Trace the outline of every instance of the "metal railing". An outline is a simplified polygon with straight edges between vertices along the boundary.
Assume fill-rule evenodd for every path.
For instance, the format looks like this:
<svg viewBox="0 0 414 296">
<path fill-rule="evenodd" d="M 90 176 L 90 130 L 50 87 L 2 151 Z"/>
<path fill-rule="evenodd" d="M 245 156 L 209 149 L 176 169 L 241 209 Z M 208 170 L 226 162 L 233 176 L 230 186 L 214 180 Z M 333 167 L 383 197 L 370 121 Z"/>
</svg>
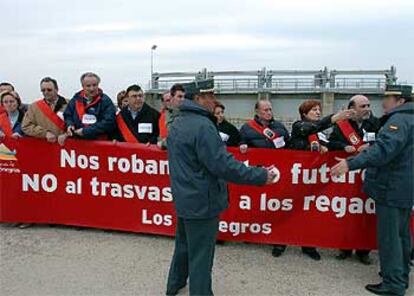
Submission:
<svg viewBox="0 0 414 296">
<path fill-rule="evenodd" d="M 270 92 L 304 92 L 308 91 L 319 92 L 333 91 L 331 92 L 352 91 L 356 92 L 360 91 L 382 93 L 388 84 L 394 84 L 397 80 L 395 67 L 391 66 L 388 70 L 335 70 L 329 71 L 326 67 L 321 70 L 271 70 L 267 71 L 266 68 L 255 71 L 208 71 L 205 68 L 198 72 L 184 72 L 154 73 L 150 82 L 148 92 L 156 93 L 160 93 L 170 88 L 173 84 L 205 79 L 214 77 L 215 87 L 218 93 L 251 92 L 269 91 Z"/>
<path fill-rule="evenodd" d="M 308 89 L 321 88 L 320 83 L 321 79 L 317 79 L 305 77 L 301 77 L 295 78 L 289 77 L 287 78 L 273 78 L 271 81 L 270 87 L 268 88 L 275 90 L 304 90 Z"/>
<path fill-rule="evenodd" d="M 336 78 L 335 81 L 335 88 L 350 89 L 348 88 L 360 89 L 358 88 L 365 89 L 385 89 L 386 85 L 386 79 L 384 78 L 358 78 L 349 77 L 345 78 Z"/>
</svg>

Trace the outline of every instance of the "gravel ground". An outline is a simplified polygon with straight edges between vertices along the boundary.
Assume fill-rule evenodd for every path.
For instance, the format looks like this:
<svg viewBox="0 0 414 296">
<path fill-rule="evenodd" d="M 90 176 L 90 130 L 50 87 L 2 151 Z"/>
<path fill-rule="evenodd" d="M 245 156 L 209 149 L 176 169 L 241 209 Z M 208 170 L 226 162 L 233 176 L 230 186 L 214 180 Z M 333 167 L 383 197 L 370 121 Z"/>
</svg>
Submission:
<svg viewBox="0 0 414 296">
<path fill-rule="evenodd" d="M 147 235 L 87 229 L 79 231 L 71 227 L 60 226 L 56 227 L 38 226 L 22 230 L 2 223 L 0 229 L 1 246 L 0 277 L 0 295 L 42 295 L 164 295 L 166 278 L 174 244 L 171 238 Z M 272 258 L 270 246 L 238 243 L 227 243 L 217 247 L 213 279 L 215 295 L 373 295 L 364 291 L 364 285 L 368 283 L 377 283 L 380 279 L 377 274 L 378 268 L 378 260 L 376 252 L 372 256 L 375 264 L 365 267 L 354 259 L 339 263 L 335 258 L 336 250 L 322 250 L 322 261 L 316 262 L 302 255 L 299 248 L 290 247 L 281 258 Z M 406 295 L 414 295 L 414 290 L 411 286 Z M 185 288 L 179 295 L 187 295 L 189 289 Z"/>
</svg>

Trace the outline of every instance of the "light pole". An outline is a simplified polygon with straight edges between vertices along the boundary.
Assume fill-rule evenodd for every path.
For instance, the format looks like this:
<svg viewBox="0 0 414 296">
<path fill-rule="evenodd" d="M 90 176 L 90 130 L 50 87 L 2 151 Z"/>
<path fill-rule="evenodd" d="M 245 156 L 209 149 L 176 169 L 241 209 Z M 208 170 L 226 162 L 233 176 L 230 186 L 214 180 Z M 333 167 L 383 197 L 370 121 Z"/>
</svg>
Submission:
<svg viewBox="0 0 414 296">
<path fill-rule="evenodd" d="M 153 88 L 153 65 L 154 53 L 155 49 L 156 51 L 157 45 L 154 44 L 151 48 L 151 88 Z"/>
</svg>

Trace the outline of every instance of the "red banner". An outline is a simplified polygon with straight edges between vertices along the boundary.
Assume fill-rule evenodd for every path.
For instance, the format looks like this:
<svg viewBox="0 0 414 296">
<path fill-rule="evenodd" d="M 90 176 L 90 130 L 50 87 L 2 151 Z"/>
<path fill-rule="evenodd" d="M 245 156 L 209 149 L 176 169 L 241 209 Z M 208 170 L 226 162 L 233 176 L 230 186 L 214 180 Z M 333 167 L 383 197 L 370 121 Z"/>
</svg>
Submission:
<svg viewBox="0 0 414 296">
<path fill-rule="evenodd" d="M 156 148 L 135 144 L 95 141 L 67 141 L 64 147 L 44 141 L 30 138 L 17 139 L 5 139 L 0 145 L 0 222 L 19 222 L 52 223 L 167 235 L 174 235 L 175 223 L 173 200 L 169 180 L 167 153 Z M 320 153 L 282 150 L 250 149 L 248 153 L 243 155 L 232 149 L 234 156 L 249 165 L 275 166 L 279 170 L 278 180 L 275 184 L 261 187 L 229 185 L 230 208 L 222 215 L 219 227 L 221 240 L 240 241 L 334 248 L 374 249 L 376 245 L 374 203 L 361 192 L 362 171 L 353 171 L 340 178 L 331 178 L 329 169 L 334 163 L 333 154 L 320 155 Z"/>
</svg>

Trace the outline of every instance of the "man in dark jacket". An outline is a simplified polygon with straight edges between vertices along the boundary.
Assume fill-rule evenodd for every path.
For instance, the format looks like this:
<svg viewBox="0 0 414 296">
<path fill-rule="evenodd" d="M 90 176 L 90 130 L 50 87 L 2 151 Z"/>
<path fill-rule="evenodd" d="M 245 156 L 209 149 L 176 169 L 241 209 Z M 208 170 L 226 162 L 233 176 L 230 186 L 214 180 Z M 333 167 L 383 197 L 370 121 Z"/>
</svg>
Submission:
<svg viewBox="0 0 414 296">
<path fill-rule="evenodd" d="M 133 143 L 152 144 L 157 144 L 157 140 L 159 135 L 159 121 L 160 113 L 145 103 L 144 93 L 140 86 L 136 85 L 130 85 L 126 91 L 126 95 L 128 98 L 128 106 L 124 107 L 116 117 L 117 127 L 115 138 L 120 141 Z"/>
<path fill-rule="evenodd" d="M 240 134 L 241 139 L 240 142 L 240 152 L 245 153 L 247 152 L 248 147 L 257 148 L 280 149 L 289 147 L 289 133 L 285 126 L 281 122 L 274 120 L 273 116 L 272 103 L 267 99 L 256 101 L 255 108 L 255 117 L 241 127 Z M 287 247 L 284 245 L 273 245 L 272 255 L 275 257 L 281 256 Z"/>
<path fill-rule="evenodd" d="M 228 153 L 212 119 L 215 103 L 215 98 L 212 92 L 212 80 L 186 85 L 186 99 L 180 107 L 180 113 L 171 126 L 167 140 L 171 183 L 177 217 L 175 249 L 168 277 L 167 295 L 176 295 L 181 288 L 185 286 L 189 276 L 190 295 L 212 295 L 211 276 L 220 213 L 228 207 L 228 201 L 226 181 L 242 184 L 261 185 L 272 182 L 274 177 L 273 173 L 263 168 L 249 167 L 234 159 L 232 155 Z"/>
<path fill-rule="evenodd" d="M 349 153 L 358 153 L 369 146 L 370 143 L 375 143 L 376 135 L 380 127 L 379 119 L 373 116 L 370 106 L 370 101 L 365 95 L 355 95 L 350 98 L 348 106 L 348 110 L 354 110 L 356 115 L 351 119 L 338 121 L 334 126 L 333 131 L 329 138 L 329 150 L 343 150 Z M 372 262 L 369 257 L 370 250 L 356 250 L 356 255 L 361 263 L 368 265 Z M 346 259 L 352 256 L 353 250 L 342 250 L 336 258 L 340 260 Z"/>
<path fill-rule="evenodd" d="M 68 104 L 68 105 L 63 114 L 67 130 L 66 134 L 59 136 L 58 140 L 60 144 L 63 144 L 67 136 L 85 139 L 107 139 L 108 135 L 112 133 L 115 127 L 115 116 L 116 108 L 112 101 L 99 87 L 100 79 L 98 75 L 94 73 L 88 72 L 81 76 L 81 82 L 83 90 L 75 94 Z"/>
<path fill-rule="evenodd" d="M 268 100 L 264 99 L 265 100 L 259 100 L 255 105 L 255 110 L 256 114 L 254 118 L 242 126 L 240 132 L 241 139 L 240 146 L 240 150 L 242 153 L 246 152 L 248 147 L 276 149 L 288 147 L 289 137 L 289 133 L 285 126 L 280 122 L 273 119 L 272 103 Z"/>
<path fill-rule="evenodd" d="M 355 95 L 349 100 L 348 109 L 355 110 L 355 115 L 353 119 L 340 121 L 334 125 L 333 131 L 329 138 L 329 150 L 343 150 L 349 153 L 359 152 L 368 147 L 369 143 L 374 143 L 376 135 L 380 127 L 379 119 L 373 116 L 370 106 L 370 101 L 366 96 L 360 95 Z"/>
<path fill-rule="evenodd" d="M 411 212 L 414 202 L 413 168 L 414 156 L 414 104 L 412 100 L 412 87 L 403 85 L 387 86 L 383 105 L 386 116 L 382 120 L 383 124 L 378 134 L 376 142 L 357 156 L 342 160 L 330 170 L 333 176 L 338 176 L 352 170 L 367 168 L 363 189 L 366 194 L 374 199 L 376 204 L 378 249 L 383 280 L 379 285 L 367 285 L 366 289 L 377 295 L 404 295 L 409 283 L 411 242 L 410 223 Z"/>
</svg>

